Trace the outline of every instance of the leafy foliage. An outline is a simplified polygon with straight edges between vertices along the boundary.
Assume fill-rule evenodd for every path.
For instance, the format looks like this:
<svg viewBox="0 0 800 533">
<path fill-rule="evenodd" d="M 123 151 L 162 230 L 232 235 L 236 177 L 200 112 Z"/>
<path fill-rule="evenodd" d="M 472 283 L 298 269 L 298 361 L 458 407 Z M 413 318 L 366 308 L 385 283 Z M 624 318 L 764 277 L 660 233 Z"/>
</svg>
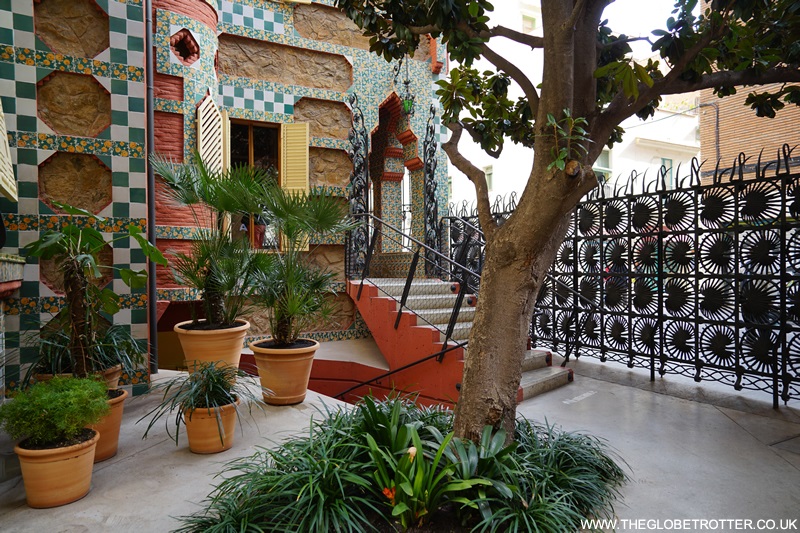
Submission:
<svg viewBox="0 0 800 533">
<path fill-rule="evenodd" d="M 139 367 L 145 363 L 146 348 L 143 341 L 133 337 L 128 326 L 118 325 L 100 324 L 93 332 L 87 350 L 91 371 L 98 372 L 122 364 L 122 371 L 131 375 Z M 23 380 L 25 385 L 30 384 L 36 374 L 52 374 L 73 373 L 75 365 L 70 350 L 70 336 L 64 333 L 68 326 L 65 322 L 68 315 L 61 315 L 61 323 L 59 328 L 45 328 L 41 331 L 35 331 L 31 342 L 26 342 L 27 345 L 33 344 L 38 348 L 38 354 L 35 363 L 30 366 Z"/>
<path fill-rule="evenodd" d="M 63 273 L 66 296 L 64 312 L 61 316 L 61 332 L 49 332 L 49 339 L 44 339 L 41 345 L 45 351 L 40 353 L 40 357 L 52 357 L 58 345 L 66 351 L 58 354 L 58 359 L 69 360 L 69 369 L 84 378 L 90 371 L 98 371 L 120 363 L 130 372 L 135 361 L 141 363 L 141 350 L 129 336 L 125 339 L 120 329 L 109 329 L 103 314 L 112 315 L 120 310 L 119 297 L 113 290 L 101 287 L 93 282 L 103 277 L 103 270 L 117 270 L 121 279 L 131 288 L 143 288 L 148 278 L 145 270 L 135 271 L 131 269 L 99 264 L 100 253 L 110 243 L 131 237 L 136 240 L 145 256 L 157 264 L 166 265 L 166 260 L 158 249 L 144 237 L 139 229 L 131 223 L 128 227 L 128 233 L 107 241 L 103 234 L 85 222 L 93 219 L 100 223 L 105 223 L 105 219 L 89 212 L 66 204 L 54 204 L 69 215 L 59 229 L 48 230 L 23 249 L 30 256 L 48 260 L 52 258 Z M 77 221 L 76 216 L 85 217 L 83 222 Z"/>
<path fill-rule="evenodd" d="M 159 404 L 143 416 L 137 423 L 147 418 L 151 418 L 143 436 L 145 438 L 158 420 L 169 414 L 173 414 L 175 431 L 173 435 L 167 416 L 165 423 L 168 435 L 179 445 L 180 425 L 197 410 L 206 410 L 209 414 L 214 413 L 220 430 L 220 438 L 223 439 L 221 412 L 214 409 L 228 405 L 235 405 L 238 418 L 243 403 L 250 413 L 253 405 L 263 410 L 261 390 L 255 393 L 253 387 L 258 387 L 257 382 L 252 376 L 235 367 L 214 362 L 198 362 L 193 372 L 187 375 L 181 374 L 167 381 L 159 383 L 150 389 L 150 393 L 163 390 L 163 399 Z"/>
<path fill-rule="evenodd" d="M 324 320 L 332 313 L 331 298 L 335 293 L 332 288 L 334 274 L 313 263 L 309 254 L 304 251 L 313 236 L 323 236 L 342 232 L 352 227 L 347 218 L 347 206 L 338 199 L 326 194 L 310 195 L 302 192 L 288 191 L 276 186 L 270 186 L 261 201 L 261 210 L 280 234 L 280 242 L 273 254 L 264 254 L 254 275 L 254 302 L 266 309 L 272 335 L 276 346 L 290 345 L 317 320 Z"/>
<path fill-rule="evenodd" d="M 0 406 L 0 423 L 13 439 L 26 438 L 25 444 L 38 447 L 44 447 L 73 439 L 88 425 L 98 422 L 109 410 L 105 383 L 89 379 L 55 377 L 51 380 L 37 383 L 27 390 L 18 393 L 11 401 Z"/>
<path fill-rule="evenodd" d="M 580 529 L 580 519 L 588 515 L 603 516 L 612 512 L 611 503 L 625 477 L 597 439 L 520 421 L 519 444 L 506 444 L 506 435 L 486 427 L 479 443 L 453 438 L 451 413 L 440 408 L 421 408 L 398 396 L 381 402 L 369 397 L 350 410 L 328 410 L 321 421 L 313 421 L 307 434 L 290 440 L 273 450 L 261 449 L 256 455 L 229 463 L 218 486 L 208 498 L 206 511 L 183 519 L 182 532 L 287 531 L 375 531 L 383 520 L 404 530 L 426 522 L 446 510 L 452 519 L 480 531 L 533 531 L 556 532 Z"/>
<path fill-rule="evenodd" d="M 197 289 L 200 293 L 208 327 L 214 328 L 232 326 L 245 309 L 253 291 L 256 272 L 264 268 L 269 258 L 252 248 L 245 237 L 234 238 L 223 222 L 226 216 L 240 216 L 260 211 L 268 189 L 275 184 L 276 175 L 274 170 L 266 170 L 258 167 L 238 166 L 222 173 L 212 172 L 196 152 L 189 162 L 180 165 L 157 156 L 152 157 L 152 165 L 168 186 L 165 194 L 176 204 L 189 207 L 195 224 L 199 229 L 189 253 L 175 252 L 172 264 L 174 276 L 178 282 Z"/>
</svg>

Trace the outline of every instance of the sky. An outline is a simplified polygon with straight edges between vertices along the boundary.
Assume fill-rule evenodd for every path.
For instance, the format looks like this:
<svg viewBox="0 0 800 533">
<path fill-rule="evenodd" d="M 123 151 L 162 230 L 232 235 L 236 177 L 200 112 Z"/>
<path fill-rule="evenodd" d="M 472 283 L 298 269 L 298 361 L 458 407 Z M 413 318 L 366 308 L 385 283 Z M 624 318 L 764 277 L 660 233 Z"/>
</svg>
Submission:
<svg viewBox="0 0 800 533">
<path fill-rule="evenodd" d="M 624 33 L 630 36 L 654 37 L 650 33 L 655 29 L 666 29 L 666 22 L 674 8 L 675 0 L 617 0 L 604 10 L 604 18 L 609 19 L 609 26 L 615 33 Z M 647 42 L 631 44 L 637 56 L 649 55 L 650 46 Z"/>
</svg>

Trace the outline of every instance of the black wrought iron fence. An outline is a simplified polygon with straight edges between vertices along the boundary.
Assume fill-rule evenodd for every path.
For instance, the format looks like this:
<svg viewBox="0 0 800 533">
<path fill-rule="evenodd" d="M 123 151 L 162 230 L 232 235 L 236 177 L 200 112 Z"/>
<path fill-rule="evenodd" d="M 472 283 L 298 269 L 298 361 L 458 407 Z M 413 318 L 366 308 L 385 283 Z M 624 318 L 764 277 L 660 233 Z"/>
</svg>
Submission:
<svg viewBox="0 0 800 533">
<path fill-rule="evenodd" d="M 651 375 L 677 374 L 730 384 L 737 389 L 754 389 L 771 393 L 776 408 L 781 398 L 786 402 L 800 393 L 800 171 L 787 146 L 775 161 L 746 166 L 744 156 L 729 170 L 714 169 L 701 184 L 700 166 L 694 161 L 689 174 L 677 180 L 675 189 L 666 188 L 664 168 L 653 181 L 637 175 L 606 197 L 607 190 L 599 188 L 577 206 L 569 230 L 541 292 L 530 333 L 533 342 L 576 356 L 585 355 L 650 369 Z M 460 221 L 448 220 L 451 236 Z M 476 218 L 456 217 L 477 226 Z"/>
</svg>

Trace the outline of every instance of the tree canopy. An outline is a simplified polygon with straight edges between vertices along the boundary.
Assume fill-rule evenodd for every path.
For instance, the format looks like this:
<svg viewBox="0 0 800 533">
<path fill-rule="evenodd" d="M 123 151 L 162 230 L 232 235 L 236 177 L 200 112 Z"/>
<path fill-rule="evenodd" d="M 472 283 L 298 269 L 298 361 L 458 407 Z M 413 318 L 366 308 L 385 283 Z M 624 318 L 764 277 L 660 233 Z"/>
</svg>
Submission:
<svg viewBox="0 0 800 533">
<path fill-rule="evenodd" d="M 697 0 L 678 0 L 664 30 L 656 30 L 650 39 L 655 57 L 644 62 L 633 60 L 630 44 L 633 38 L 615 32 L 601 16 L 612 0 L 541 0 L 543 36 L 530 35 L 491 22 L 492 4 L 486 0 L 337 0 L 337 4 L 370 38 L 370 50 L 392 61 L 414 52 L 422 34 L 440 37 L 455 65 L 437 91 L 443 109 L 442 120 L 453 133 L 443 147 L 453 165 L 472 181 L 476 189 L 478 215 L 487 243 L 481 290 L 456 417 L 456 430 L 459 436 L 477 437 L 484 423 L 512 428 L 522 351 L 537 292 L 567 228 L 566 217 L 585 194 L 598 184 L 591 166 L 605 147 L 622 139 L 621 122 L 632 116 L 651 117 L 664 95 L 711 89 L 722 98 L 750 85 L 746 102 L 758 116 L 770 117 L 787 105 L 800 105 L 800 68 L 800 0 L 714 0 L 698 5 Z M 465 131 L 489 154 L 499 158 L 507 141 L 534 148 L 534 157 L 529 178 L 514 213 L 501 227 L 492 219 L 485 174 L 459 151 L 458 143 Z M 494 44 L 502 37 L 543 53 L 537 81 L 526 75 L 535 56 L 501 56 Z M 479 56 L 489 61 L 496 70 L 482 72 L 474 67 Z M 521 96 L 512 98 L 511 85 L 519 86 Z M 648 2 L 640 2 L 640 9 L 648 9 Z"/>
</svg>

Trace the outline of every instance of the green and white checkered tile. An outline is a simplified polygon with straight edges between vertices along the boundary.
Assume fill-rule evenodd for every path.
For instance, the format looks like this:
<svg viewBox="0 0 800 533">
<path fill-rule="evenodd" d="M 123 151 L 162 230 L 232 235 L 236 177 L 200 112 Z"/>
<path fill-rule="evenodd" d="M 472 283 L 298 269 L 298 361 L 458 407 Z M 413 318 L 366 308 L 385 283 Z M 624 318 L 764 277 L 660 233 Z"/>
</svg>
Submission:
<svg viewBox="0 0 800 533">
<path fill-rule="evenodd" d="M 229 108 L 235 108 L 251 110 L 259 112 L 264 112 L 286 114 L 292 114 L 295 101 L 295 97 L 292 95 L 247 87 L 238 87 L 227 85 L 221 85 L 219 93 L 218 103 L 222 106 Z"/>
<path fill-rule="evenodd" d="M 263 8 L 223 0 L 220 4 L 220 22 L 231 24 L 260 31 L 266 31 L 279 34 L 283 34 L 285 30 L 283 15 Z"/>
<path fill-rule="evenodd" d="M 12 27 L 14 31 L 14 46 L 19 47 L 34 49 L 36 45 L 36 39 L 34 31 L 33 6 L 33 2 L 13 2 Z"/>
<path fill-rule="evenodd" d="M 111 62 L 131 65 L 142 67 L 144 62 L 144 36 L 143 11 L 141 6 L 128 5 L 117 1 L 108 2 L 109 28 L 109 42 L 108 59 L 103 59 Z"/>
</svg>

